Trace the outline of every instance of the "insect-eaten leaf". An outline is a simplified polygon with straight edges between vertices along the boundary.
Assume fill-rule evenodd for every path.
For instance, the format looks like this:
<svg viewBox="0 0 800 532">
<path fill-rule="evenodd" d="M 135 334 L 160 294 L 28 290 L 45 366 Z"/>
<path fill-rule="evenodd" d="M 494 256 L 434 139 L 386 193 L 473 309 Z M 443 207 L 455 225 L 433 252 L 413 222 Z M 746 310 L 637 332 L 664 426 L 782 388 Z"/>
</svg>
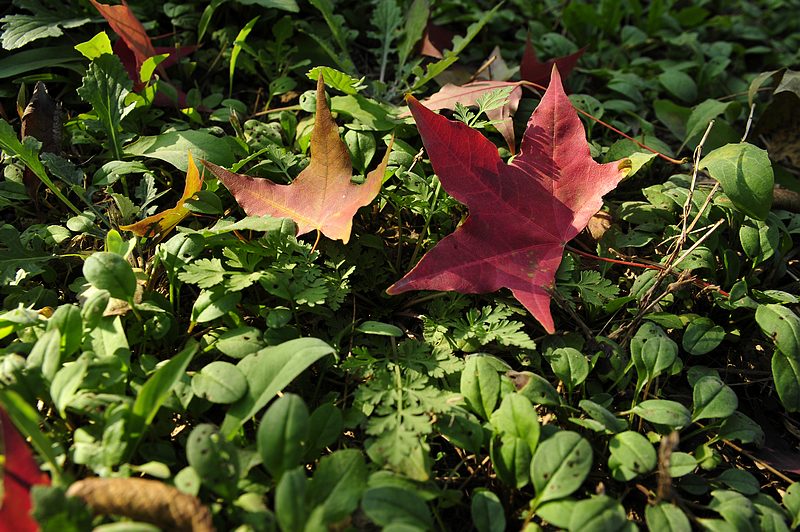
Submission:
<svg viewBox="0 0 800 532">
<path fill-rule="evenodd" d="M 130 231 L 141 237 L 153 237 L 157 235 L 163 236 L 167 234 L 188 215 L 189 211 L 183 204 L 199 192 L 202 186 L 203 178 L 194 162 L 189 151 L 189 165 L 183 194 L 174 207 L 148 217 L 136 223 L 119 227 L 123 230 Z"/>
<path fill-rule="evenodd" d="M 293 219 L 298 224 L 297 235 L 317 230 L 332 240 L 337 239 L 347 243 L 350 237 L 353 216 L 360 207 L 368 205 L 379 192 L 393 143 L 388 146 L 386 154 L 376 169 L 369 173 L 362 184 L 351 183 L 352 165 L 345 145 L 339 136 L 338 129 L 326 102 L 323 79 L 319 76 L 317 86 L 316 119 L 311 139 L 311 162 L 290 185 L 279 185 L 269 180 L 231 172 L 207 161 L 202 161 L 229 190 L 246 213 L 251 216 L 269 216 Z"/>
<path fill-rule="evenodd" d="M 591 158 L 583 127 L 563 89 L 558 71 L 554 68 L 550 85 L 528 124 L 518 157 L 510 164 L 505 164 L 498 155 L 497 148 L 477 131 L 433 113 L 410 96 L 409 103 L 432 164 L 445 190 L 470 208 L 470 216 L 455 232 L 442 240 L 403 278 L 386 290 L 390 295 L 412 290 L 449 290 L 464 293 L 486 293 L 506 286 L 549 333 L 556 330 L 550 309 L 550 292 L 566 244 L 587 226 L 589 219 L 602 207 L 602 196 L 613 189 L 625 175 L 625 160 L 599 164 Z"/>
</svg>

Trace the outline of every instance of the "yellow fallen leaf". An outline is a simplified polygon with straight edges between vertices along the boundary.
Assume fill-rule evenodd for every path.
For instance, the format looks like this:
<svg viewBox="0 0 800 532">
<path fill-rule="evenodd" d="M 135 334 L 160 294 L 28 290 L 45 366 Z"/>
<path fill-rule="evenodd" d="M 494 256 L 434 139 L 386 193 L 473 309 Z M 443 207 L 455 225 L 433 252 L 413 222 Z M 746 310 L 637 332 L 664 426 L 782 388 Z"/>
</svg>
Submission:
<svg viewBox="0 0 800 532">
<path fill-rule="evenodd" d="M 152 237 L 158 235 L 164 236 L 170 231 L 188 215 L 189 211 L 183 204 L 193 197 L 202 187 L 203 178 L 194 162 L 190 152 L 188 158 L 188 168 L 185 186 L 183 194 L 174 207 L 148 217 L 131 225 L 120 226 L 121 230 L 130 231 L 141 237 Z"/>
</svg>

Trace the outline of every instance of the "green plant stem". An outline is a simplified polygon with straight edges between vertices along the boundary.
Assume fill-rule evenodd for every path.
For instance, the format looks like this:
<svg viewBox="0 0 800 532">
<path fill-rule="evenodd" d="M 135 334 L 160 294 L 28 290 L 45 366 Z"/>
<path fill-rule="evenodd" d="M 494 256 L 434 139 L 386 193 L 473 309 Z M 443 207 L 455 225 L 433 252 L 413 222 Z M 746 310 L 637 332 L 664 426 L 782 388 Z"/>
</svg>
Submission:
<svg viewBox="0 0 800 532">
<path fill-rule="evenodd" d="M 441 189 L 441 182 L 437 179 L 436 185 L 433 196 L 430 208 L 426 216 L 425 222 L 419 238 L 418 238 L 411 258 L 409 262 L 409 269 L 414 265 L 422 244 L 424 236 L 425 237 L 430 225 L 430 223 L 438 201 Z"/>
</svg>

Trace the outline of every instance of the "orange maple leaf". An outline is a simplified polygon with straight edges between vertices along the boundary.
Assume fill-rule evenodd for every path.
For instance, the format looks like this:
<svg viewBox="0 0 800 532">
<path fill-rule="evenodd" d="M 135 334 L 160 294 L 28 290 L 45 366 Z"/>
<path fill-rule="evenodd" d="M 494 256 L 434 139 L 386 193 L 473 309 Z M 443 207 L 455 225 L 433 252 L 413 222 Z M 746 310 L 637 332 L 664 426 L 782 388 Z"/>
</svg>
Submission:
<svg viewBox="0 0 800 532">
<path fill-rule="evenodd" d="M 279 185 L 269 180 L 234 173 L 207 161 L 201 161 L 225 185 L 248 215 L 268 215 L 276 217 L 290 218 L 296 222 L 298 236 L 316 229 L 329 238 L 348 242 L 352 227 L 352 219 L 358 209 L 371 203 L 380 190 L 392 145 L 391 141 L 385 156 L 377 168 L 368 174 L 364 183 L 359 185 L 351 182 L 352 166 L 346 147 L 339 136 L 338 129 L 326 102 L 323 79 L 320 75 L 317 85 L 316 118 L 310 144 L 311 162 L 290 185 Z"/>
<path fill-rule="evenodd" d="M 119 226 L 123 230 L 130 231 L 141 237 L 151 237 L 157 235 L 164 236 L 186 217 L 190 211 L 184 206 L 185 202 L 195 196 L 202 186 L 203 178 L 194 162 L 190 151 L 188 157 L 188 167 L 185 186 L 183 194 L 174 207 L 148 217 L 131 225 Z"/>
</svg>

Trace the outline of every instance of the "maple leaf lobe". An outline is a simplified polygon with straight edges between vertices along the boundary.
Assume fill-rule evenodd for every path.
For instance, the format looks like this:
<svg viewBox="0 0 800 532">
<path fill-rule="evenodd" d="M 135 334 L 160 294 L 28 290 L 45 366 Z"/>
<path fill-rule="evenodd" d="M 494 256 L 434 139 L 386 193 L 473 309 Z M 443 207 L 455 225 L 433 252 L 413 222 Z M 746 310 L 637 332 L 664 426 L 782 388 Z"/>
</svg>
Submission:
<svg viewBox="0 0 800 532">
<path fill-rule="evenodd" d="M 431 249 L 409 273 L 387 290 L 390 295 L 413 290 L 452 290 L 464 293 L 486 293 L 506 286 L 549 333 L 555 330 L 550 308 L 550 291 L 567 242 L 576 236 L 602 204 L 602 195 L 614 188 L 623 175 L 617 163 L 597 164 L 591 157 L 582 124 L 563 89 L 558 71 L 554 67 L 550 85 L 528 124 L 519 155 L 510 165 L 502 162 L 495 146 L 478 132 L 459 122 L 453 122 L 432 112 L 412 97 L 407 99 L 435 171 L 446 191 L 470 209 L 465 222 Z"/>
</svg>

